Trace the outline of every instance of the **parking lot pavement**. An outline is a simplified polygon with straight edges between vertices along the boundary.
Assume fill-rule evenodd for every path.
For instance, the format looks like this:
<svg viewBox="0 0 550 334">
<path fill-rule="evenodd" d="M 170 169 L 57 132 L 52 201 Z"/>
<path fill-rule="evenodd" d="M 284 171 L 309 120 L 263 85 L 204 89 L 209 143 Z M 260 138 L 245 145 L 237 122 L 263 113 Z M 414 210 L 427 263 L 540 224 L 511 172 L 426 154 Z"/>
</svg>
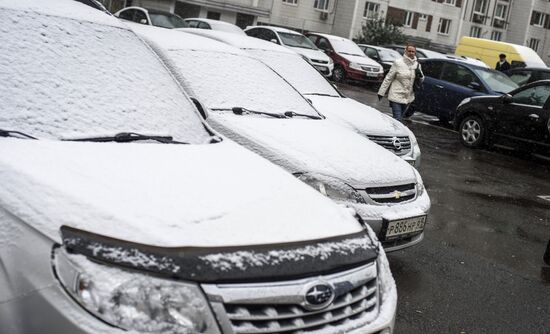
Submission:
<svg viewBox="0 0 550 334">
<path fill-rule="evenodd" d="M 409 127 L 416 135 L 422 151 L 422 165 L 420 170 L 432 201 L 432 207 L 426 230 L 426 238 L 418 246 L 388 255 L 397 286 L 399 296 L 396 333 L 550 333 L 550 271 L 542 260 L 550 237 L 550 197 L 550 164 L 516 156 L 499 151 L 467 149 L 460 144 L 455 132 L 426 120 L 422 115 L 415 115 Z M 375 92 L 362 87 L 339 85 L 345 95 L 390 113 L 386 98 L 379 104 Z"/>
</svg>

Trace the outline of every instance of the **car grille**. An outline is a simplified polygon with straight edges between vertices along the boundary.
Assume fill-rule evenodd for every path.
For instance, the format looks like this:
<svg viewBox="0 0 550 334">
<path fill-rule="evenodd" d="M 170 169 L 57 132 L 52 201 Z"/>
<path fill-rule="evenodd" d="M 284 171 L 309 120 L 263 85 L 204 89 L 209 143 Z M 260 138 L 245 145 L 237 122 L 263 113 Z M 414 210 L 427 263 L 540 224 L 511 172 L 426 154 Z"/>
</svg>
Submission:
<svg viewBox="0 0 550 334">
<path fill-rule="evenodd" d="M 229 296 L 229 299 L 234 298 L 234 302 L 226 300 L 228 296 L 222 296 L 226 287 L 218 285 L 213 294 L 212 287 L 205 289 L 209 299 L 220 300 L 220 294 L 224 302 L 211 303 L 222 328 L 224 334 L 262 334 L 287 333 L 292 334 L 305 333 L 312 334 L 330 331 L 346 331 L 353 328 L 345 328 L 352 323 L 359 326 L 363 326 L 375 320 L 378 315 L 378 300 L 379 296 L 377 286 L 376 267 L 373 263 L 355 279 L 347 280 L 338 279 L 331 284 L 336 287 L 341 286 L 351 286 L 336 296 L 333 302 L 323 309 L 315 311 L 310 311 L 301 306 L 299 302 L 284 302 L 284 296 L 294 298 L 303 295 L 303 284 L 299 283 L 297 292 L 282 291 L 294 286 L 291 281 L 280 285 L 275 284 L 277 293 L 273 294 L 270 298 L 261 298 L 264 294 L 262 289 L 270 289 L 270 284 L 263 283 L 259 288 L 252 285 L 242 286 L 239 294 L 247 297 Z M 331 283 L 331 279 L 323 276 L 322 281 Z M 334 292 L 338 294 L 338 287 Z M 247 301 L 246 297 L 253 298 Z"/>
<path fill-rule="evenodd" d="M 314 63 L 323 64 L 328 64 L 329 62 L 330 61 L 316 59 L 312 59 L 310 60 Z"/>
<path fill-rule="evenodd" d="M 416 195 L 416 188 L 414 182 L 409 184 L 391 186 L 375 187 L 365 188 L 365 191 L 369 197 L 369 198 L 378 203 L 384 204 L 391 203 L 399 203 L 408 201 L 414 199 Z"/>
<path fill-rule="evenodd" d="M 370 140 L 383 147 L 393 152 L 398 155 L 403 155 L 408 153 L 411 149 L 411 145 L 410 140 L 408 136 L 384 136 L 366 135 Z"/>
<path fill-rule="evenodd" d="M 362 69 L 367 72 L 379 72 L 379 67 L 375 66 L 361 66 Z"/>
</svg>

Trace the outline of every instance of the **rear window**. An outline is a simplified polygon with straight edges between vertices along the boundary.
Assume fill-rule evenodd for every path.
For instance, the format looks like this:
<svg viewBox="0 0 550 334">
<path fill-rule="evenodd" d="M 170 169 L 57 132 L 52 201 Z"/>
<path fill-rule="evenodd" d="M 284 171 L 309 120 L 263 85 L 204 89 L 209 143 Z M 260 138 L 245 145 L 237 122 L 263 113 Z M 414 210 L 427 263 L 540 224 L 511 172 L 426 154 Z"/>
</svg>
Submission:
<svg viewBox="0 0 550 334">
<path fill-rule="evenodd" d="M 171 14 L 148 12 L 152 22 L 152 25 L 171 29 L 176 28 L 183 28 L 187 27 L 187 24 L 181 17 Z"/>
<path fill-rule="evenodd" d="M 0 128 L 21 131 L 40 138 L 58 139 L 67 136 L 111 135 L 120 132 L 135 132 L 169 134 L 177 140 L 195 143 L 206 142 L 209 136 L 196 113 L 191 101 L 186 98 L 180 88 L 153 53 L 130 31 L 116 27 L 29 12 L 0 9 L 0 41 L 0 95 L 3 99 L 0 114 Z"/>
</svg>

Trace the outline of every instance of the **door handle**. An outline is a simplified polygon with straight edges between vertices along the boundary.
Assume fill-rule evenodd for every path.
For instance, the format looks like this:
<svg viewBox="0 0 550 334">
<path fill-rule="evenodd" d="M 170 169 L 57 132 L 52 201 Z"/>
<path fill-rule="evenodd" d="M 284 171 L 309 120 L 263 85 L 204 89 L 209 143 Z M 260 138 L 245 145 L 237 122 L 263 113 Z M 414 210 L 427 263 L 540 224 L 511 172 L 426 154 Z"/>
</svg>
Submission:
<svg viewBox="0 0 550 334">
<path fill-rule="evenodd" d="M 442 89 L 445 87 L 441 85 L 435 85 L 435 87 Z"/>
<path fill-rule="evenodd" d="M 539 120 L 540 116 L 537 114 L 530 114 L 528 117 L 532 120 L 536 121 Z"/>
</svg>

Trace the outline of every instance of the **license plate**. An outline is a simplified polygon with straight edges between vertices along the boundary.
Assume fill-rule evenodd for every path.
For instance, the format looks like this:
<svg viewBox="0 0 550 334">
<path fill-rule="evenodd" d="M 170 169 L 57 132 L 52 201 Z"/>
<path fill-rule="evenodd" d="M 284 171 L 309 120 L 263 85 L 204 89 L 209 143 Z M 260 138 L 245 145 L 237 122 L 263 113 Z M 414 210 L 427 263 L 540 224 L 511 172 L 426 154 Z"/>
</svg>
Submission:
<svg viewBox="0 0 550 334">
<path fill-rule="evenodd" d="M 385 221 L 386 225 L 385 234 L 385 239 L 387 240 L 405 236 L 407 235 L 416 234 L 424 230 L 425 225 L 427 218 L 426 214 L 422 216 L 420 216 L 397 220 L 389 221 Z"/>
<path fill-rule="evenodd" d="M 377 77 L 378 75 L 378 73 L 374 72 L 367 72 L 366 75 L 368 77 Z"/>
</svg>

